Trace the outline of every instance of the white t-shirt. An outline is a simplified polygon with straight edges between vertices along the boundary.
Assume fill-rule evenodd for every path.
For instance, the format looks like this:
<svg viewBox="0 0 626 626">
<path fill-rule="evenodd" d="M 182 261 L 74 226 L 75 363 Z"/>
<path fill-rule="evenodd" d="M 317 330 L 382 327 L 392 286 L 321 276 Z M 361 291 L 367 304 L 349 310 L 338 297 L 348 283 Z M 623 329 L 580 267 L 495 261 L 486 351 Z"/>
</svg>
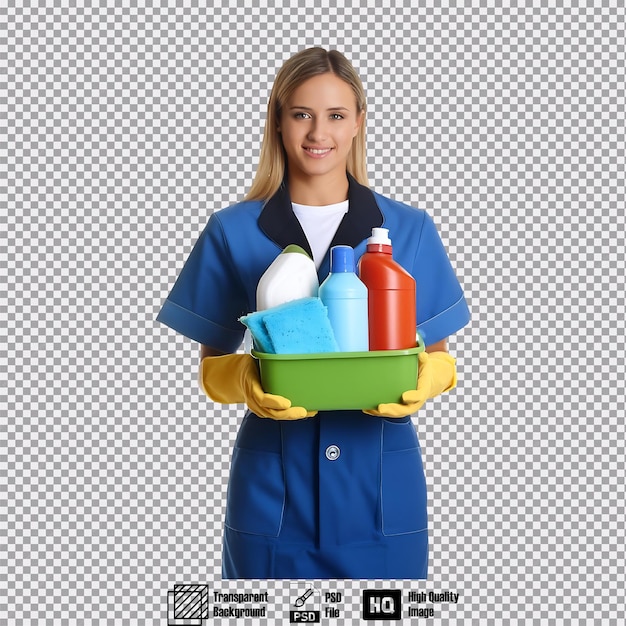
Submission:
<svg viewBox="0 0 626 626">
<path fill-rule="evenodd" d="M 349 200 L 340 203 L 322 206 L 312 206 L 292 203 L 293 210 L 300 223 L 310 245 L 313 255 L 313 259 L 318 270 L 341 221 L 349 209 Z"/>
</svg>

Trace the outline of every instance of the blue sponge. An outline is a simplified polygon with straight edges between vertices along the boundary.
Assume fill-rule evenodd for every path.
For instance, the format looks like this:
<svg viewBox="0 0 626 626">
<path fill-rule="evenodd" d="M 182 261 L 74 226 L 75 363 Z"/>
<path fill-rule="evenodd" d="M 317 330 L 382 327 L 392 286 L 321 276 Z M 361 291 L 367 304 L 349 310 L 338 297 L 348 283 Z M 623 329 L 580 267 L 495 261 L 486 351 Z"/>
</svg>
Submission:
<svg viewBox="0 0 626 626">
<path fill-rule="evenodd" d="M 271 339 L 265 327 L 264 321 L 264 317 L 269 309 L 247 315 L 240 318 L 240 321 L 249 329 L 254 341 L 255 348 L 261 352 L 268 353 L 275 353 L 274 347 Z"/>
<path fill-rule="evenodd" d="M 255 346 L 261 351 L 268 353 L 283 354 L 302 354 L 340 351 L 335 338 L 328 317 L 327 310 L 319 298 L 311 297 L 292 301 L 242 317 L 240 321 L 249 328 L 255 342 Z"/>
</svg>

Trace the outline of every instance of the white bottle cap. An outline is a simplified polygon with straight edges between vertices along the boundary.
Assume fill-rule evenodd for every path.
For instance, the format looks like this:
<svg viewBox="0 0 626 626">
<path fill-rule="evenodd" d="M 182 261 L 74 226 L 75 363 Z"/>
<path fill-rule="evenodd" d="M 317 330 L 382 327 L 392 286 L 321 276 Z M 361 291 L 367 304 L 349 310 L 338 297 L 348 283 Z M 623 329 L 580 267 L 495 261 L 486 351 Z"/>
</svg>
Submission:
<svg viewBox="0 0 626 626">
<path fill-rule="evenodd" d="M 368 244 L 374 244 L 391 245 L 391 241 L 388 235 L 389 230 L 385 228 L 372 228 L 372 235 L 367 241 Z"/>
</svg>

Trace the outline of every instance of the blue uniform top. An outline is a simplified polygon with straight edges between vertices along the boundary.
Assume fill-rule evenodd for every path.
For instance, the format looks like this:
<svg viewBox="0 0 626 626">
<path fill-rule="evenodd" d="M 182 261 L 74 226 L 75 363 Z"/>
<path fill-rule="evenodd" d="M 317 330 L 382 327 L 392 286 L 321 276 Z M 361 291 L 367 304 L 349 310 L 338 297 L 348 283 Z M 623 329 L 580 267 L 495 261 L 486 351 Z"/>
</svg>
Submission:
<svg viewBox="0 0 626 626">
<path fill-rule="evenodd" d="M 259 201 L 245 201 L 212 214 L 156 319 L 200 343 L 228 353 L 236 351 L 241 344 L 245 328 L 237 319 L 255 310 L 256 289 L 259 279 L 280 252 L 289 244 L 298 244 L 310 253 L 310 246 L 300 225 L 292 210 L 287 188 L 284 184 L 277 194 L 266 203 Z M 416 324 L 427 346 L 460 330 L 469 320 L 469 311 L 461 288 L 433 222 L 426 212 L 392 200 L 370 190 L 349 177 L 349 210 L 339 227 L 330 247 L 342 244 L 354 247 L 356 262 L 365 251 L 372 227 L 387 227 L 392 242 L 394 259 L 416 278 Z M 330 272 L 328 252 L 318 272 L 320 284 Z"/>
<path fill-rule="evenodd" d="M 373 417 L 358 411 L 328 411 L 307 419 L 288 421 L 262 419 L 248 411 L 239 430 L 232 457 L 225 515 L 222 565 L 224 578 L 289 579 L 355 578 L 414 579 L 427 577 L 428 549 L 426 484 L 417 434 L 410 417 L 398 419 Z M 298 244 L 310 253 L 310 246 L 293 210 L 285 183 L 269 201 L 245 201 L 212 214 L 160 312 L 157 319 L 201 344 L 226 352 L 234 352 L 240 346 L 245 328 L 237 319 L 255 309 L 257 283 L 266 269 L 288 244 Z M 349 176 L 349 208 L 329 247 L 342 244 L 354 247 L 357 261 L 364 252 L 372 227 L 388 227 L 395 260 L 416 278 L 416 325 L 428 346 L 461 329 L 470 319 L 463 293 L 431 218 L 424 212 L 370 191 Z M 330 271 L 328 252 L 318 272 L 320 284 Z"/>
</svg>

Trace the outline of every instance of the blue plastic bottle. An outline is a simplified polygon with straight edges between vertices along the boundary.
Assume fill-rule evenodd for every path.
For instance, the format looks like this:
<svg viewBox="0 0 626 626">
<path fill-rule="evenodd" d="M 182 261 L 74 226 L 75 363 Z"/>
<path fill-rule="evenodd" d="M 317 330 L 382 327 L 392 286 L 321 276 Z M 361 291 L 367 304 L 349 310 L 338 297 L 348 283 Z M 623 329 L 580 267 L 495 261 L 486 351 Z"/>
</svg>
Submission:
<svg viewBox="0 0 626 626">
<path fill-rule="evenodd" d="M 330 274 L 319 287 L 319 297 L 328 310 L 328 316 L 338 344 L 340 351 L 355 352 L 368 351 L 369 342 L 368 319 L 368 295 L 367 288 L 355 273 L 354 250 L 349 246 L 340 245 L 331 248 L 331 257 Z"/>
</svg>

